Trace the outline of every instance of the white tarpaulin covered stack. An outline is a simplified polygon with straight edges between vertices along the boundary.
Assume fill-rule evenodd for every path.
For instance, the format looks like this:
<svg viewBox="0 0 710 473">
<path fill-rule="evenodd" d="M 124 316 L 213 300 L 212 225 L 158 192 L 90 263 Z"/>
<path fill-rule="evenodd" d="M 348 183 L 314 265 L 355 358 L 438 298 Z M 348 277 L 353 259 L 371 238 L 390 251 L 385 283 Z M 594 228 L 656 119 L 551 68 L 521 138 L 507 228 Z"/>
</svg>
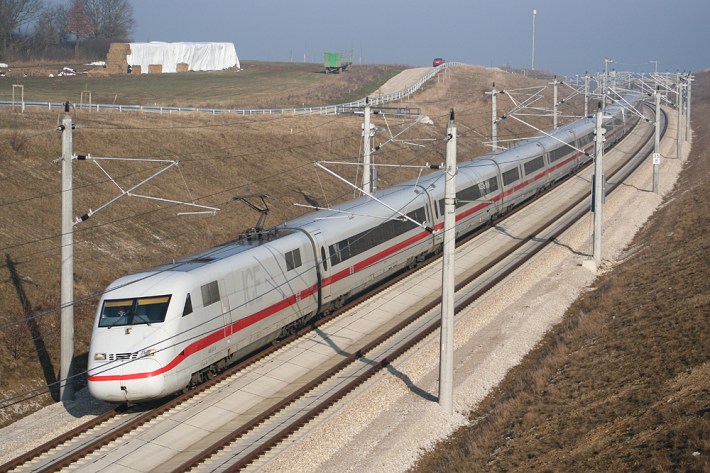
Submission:
<svg viewBox="0 0 710 473">
<path fill-rule="evenodd" d="M 130 43 L 130 53 L 127 57 L 127 61 L 130 66 L 140 66 L 140 72 L 149 73 L 149 66 L 161 65 L 163 73 L 173 73 L 178 71 L 178 64 L 186 64 L 189 71 L 206 71 L 221 70 L 236 66 L 240 67 L 234 43 L 203 43 L 181 42 L 177 43 L 151 42 L 149 43 Z"/>
</svg>

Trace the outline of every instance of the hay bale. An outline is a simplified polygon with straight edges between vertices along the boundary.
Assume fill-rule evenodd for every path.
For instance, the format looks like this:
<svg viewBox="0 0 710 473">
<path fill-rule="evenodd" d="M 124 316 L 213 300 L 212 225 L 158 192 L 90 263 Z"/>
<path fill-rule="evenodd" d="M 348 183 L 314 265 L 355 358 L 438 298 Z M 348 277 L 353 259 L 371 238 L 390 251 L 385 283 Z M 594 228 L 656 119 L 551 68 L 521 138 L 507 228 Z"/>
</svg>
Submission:
<svg viewBox="0 0 710 473">
<path fill-rule="evenodd" d="M 176 68 L 176 72 L 180 73 L 183 72 L 188 72 L 189 68 L 189 65 L 186 63 L 177 63 Z"/>
<path fill-rule="evenodd" d="M 160 64 L 150 64 L 148 67 L 148 73 L 151 74 L 158 74 L 162 73 L 162 65 Z"/>
<path fill-rule="evenodd" d="M 87 74 L 90 77 L 104 77 L 116 72 L 109 71 L 108 68 L 103 68 L 101 69 L 93 69 L 88 71 Z"/>
<path fill-rule="evenodd" d="M 135 74 L 139 74 L 142 72 L 141 67 L 140 65 L 134 65 L 136 66 L 132 66 L 132 73 Z"/>
<path fill-rule="evenodd" d="M 106 70 L 112 74 L 123 74 L 127 73 L 128 67 L 127 57 L 131 52 L 130 43 L 111 43 L 106 60 Z"/>
</svg>

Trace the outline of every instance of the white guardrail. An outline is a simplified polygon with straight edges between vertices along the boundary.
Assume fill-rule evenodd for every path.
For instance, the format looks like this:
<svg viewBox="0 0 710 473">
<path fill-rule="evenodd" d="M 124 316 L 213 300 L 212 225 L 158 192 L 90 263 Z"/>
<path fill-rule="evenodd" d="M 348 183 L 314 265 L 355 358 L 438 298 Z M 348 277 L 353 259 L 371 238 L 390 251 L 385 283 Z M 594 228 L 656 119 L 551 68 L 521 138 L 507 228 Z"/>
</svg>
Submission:
<svg viewBox="0 0 710 473">
<path fill-rule="evenodd" d="M 365 98 L 348 103 L 328 106 L 312 107 L 265 109 L 231 109 L 161 106 L 102 104 L 72 104 L 73 107 L 81 110 L 102 111 L 110 110 L 122 112 L 131 111 L 167 113 L 179 112 L 198 112 L 215 114 L 259 115 L 282 114 L 307 114 L 330 115 L 339 114 L 346 111 L 351 112 L 353 107 L 360 107 L 365 105 Z M 386 103 L 398 101 L 411 95 L 419 90 L 429 80 L 445 69 L 465 65 L 459 62 L 447 62 L 432 69 L 412 85 L 401 91 L 379 96 L 368 97 L 370 105 L 380 105 Z M 64 109 L 64 102 L 34 102 L 0 101 L 0 106 L 22 107 L 22 111 L 27 107 L 33 107 L 46 108 L 50 110 L 54 108 Z"/>
</svg>

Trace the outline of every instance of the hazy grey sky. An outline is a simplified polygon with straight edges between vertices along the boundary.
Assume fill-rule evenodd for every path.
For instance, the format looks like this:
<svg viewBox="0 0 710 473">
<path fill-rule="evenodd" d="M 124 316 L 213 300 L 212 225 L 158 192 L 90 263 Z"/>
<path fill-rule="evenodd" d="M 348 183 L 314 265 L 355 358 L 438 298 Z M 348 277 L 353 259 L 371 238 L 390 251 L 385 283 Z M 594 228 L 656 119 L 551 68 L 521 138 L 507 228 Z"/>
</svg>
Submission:
<svg viewBox="0 0 710 473">
<path fill-rule="evenodd" d="M 239 60 L 303 61 L 305 51 L 309 62 L 321 62 L 325 51 L 354 50 L 355 62 L 401 64 L 418 66 L 429 65 L 434 57 L 488 66 L 508 64 L 514 67 L 530 67 L 532 59 L 532 11 L 537 9 L 535 67 L 563 75 L 604 70 L 604 57 L 612 59 L 617 69 L 647 72 L 656 67 L 648 61 L 657 60 L 661 71 L 696 71 L 710 67 L 710 0 L 363 0 L 353 1 L 331 0 L 200 0 L 133 0 L 135 21 L 134 41 L 227 41 L 235 43 Z"/>
</svg>

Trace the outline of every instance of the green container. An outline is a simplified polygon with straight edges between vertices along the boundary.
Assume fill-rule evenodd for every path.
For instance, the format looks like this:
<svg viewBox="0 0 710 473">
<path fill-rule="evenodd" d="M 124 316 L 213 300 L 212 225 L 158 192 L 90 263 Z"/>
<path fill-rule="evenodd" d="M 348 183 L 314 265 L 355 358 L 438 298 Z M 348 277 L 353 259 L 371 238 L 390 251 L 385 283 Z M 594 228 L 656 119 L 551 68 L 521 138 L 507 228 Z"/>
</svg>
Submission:
<svg viewBox="0 0 710 473">
<path fill-rule="evenodd" d="M 342 65 L 342 53 L 337 52 L 333 53 L 326 52 L 324 55 L 324 66 L 327 68 L 340 68 Z"/>
</svg>

